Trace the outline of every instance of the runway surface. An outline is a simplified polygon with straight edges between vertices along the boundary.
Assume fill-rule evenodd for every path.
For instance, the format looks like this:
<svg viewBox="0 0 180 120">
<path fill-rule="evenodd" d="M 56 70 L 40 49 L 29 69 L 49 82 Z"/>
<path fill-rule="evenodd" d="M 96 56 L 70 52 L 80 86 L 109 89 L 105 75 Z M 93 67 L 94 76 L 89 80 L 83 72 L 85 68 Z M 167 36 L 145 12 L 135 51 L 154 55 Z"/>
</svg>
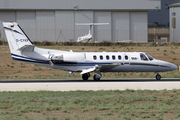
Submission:
<svg viewBox="0 0 180 120">
<path fill-rule="evenodd" d="M 112 80 L 105 80 L 95 81 L 91 80 L 87 81 L 79 80 L 6 80 L 0 81 L 0 91 L 41 91 L 39 90 L 46 91 L 67 91 L 86 90 L 91 90 L 95 91 L 102 90 L 124 90 L 128 89 L 139 90 L 162 90 L 166 89 L 169 90 L 176 89 L 180 89 L 180 79 L 163 79 L 159 81 L 158 81 L 154 79 L 116 79 Z"/>
</svg>

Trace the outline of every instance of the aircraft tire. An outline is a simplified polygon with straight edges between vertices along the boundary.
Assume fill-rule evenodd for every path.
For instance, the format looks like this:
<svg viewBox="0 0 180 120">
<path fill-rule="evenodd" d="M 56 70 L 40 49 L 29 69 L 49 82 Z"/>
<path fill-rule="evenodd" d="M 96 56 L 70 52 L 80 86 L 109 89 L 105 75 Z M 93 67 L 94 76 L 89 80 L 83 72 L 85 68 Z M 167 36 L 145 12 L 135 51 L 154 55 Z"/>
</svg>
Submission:
<svg viewBox="0 0 180 120">
<path fill-rule="evenodd" d="M 161 75 L 157 74 L 156 76 L 156 80 L 161 80 Z"/>
<path fill-rule="evenodd" d="M 101 77 L 99 77 L 95 74 L 93 77 L 93 78 L 95 81 L 99 81 Z"/>
<path fill-rule="evenodd" d="M 91 74 L 85 73 L 87 74 L 83 74 L 82 77 L 83 80 L 88 80 L 88 79 L 90 75 Z"/>
</svg>

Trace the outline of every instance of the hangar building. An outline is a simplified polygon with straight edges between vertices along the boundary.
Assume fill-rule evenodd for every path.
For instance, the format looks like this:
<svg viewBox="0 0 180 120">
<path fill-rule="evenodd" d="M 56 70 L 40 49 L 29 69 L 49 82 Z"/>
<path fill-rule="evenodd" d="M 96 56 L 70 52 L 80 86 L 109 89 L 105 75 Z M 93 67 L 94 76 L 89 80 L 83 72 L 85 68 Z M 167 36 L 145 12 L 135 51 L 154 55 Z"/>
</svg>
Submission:
<svg viewBox="0 0 180 120">
<path fill-rule="evenodd" d="M 156 11 L 148 11 L 148 22 L 150 25 L 155 24 L 157 24 L 163 27 L 165 27 L 169 25 L 169 5 L 172 4 L 177 3 L 175 2 L 180 2 L 180 0 L 161 0 L 161 9 Z"/>
<path fill-rule="evenodd" d="M 170 9 L 169 16 L 170 16 L 169 21 L 170 19 L 170 27 L 169 25 L 170 33 L 170 42 L 180 42 L 180 33 L 179 35 L 180 31 L 180 21 L 179 23 L 180 17 L 180 3 L 177 3 L 169 5 Z"/>
<path fill-rule="evenodd" d="M 18 22 L 24 31 L 25 31 L 32 41 L 46 41 L 44 40 L 53 41 L 76 41 L 78 37 L 87 34 L 90 26 L 77 26 L 76 23 L 109 23 L 109 25 L 93 26 L 93 41 L 99 41 L 97 42 L 108 41 L 114 42 L 118 41 L 131 40 L 134 42 L 147 42 L 148 30 L 147 26 L 148 20 L 147 12 L 153 10 L 157 10 L 161 9 L 161 1 L 153 0 L 0 0 L 0 22 L 9 21 L 13 21 Z M 2 24 L 0 24 L 0 28 L 1 38 L 5 38 Z"/>
</svg>

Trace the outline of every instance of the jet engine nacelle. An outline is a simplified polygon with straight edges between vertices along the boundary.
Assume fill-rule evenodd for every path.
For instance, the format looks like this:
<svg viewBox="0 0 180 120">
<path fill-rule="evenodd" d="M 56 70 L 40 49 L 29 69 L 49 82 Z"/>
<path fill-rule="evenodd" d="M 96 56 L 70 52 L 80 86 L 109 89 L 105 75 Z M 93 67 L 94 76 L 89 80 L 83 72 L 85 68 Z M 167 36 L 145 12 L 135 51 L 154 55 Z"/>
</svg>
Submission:
<svg viewBox="0 0 180 120">
<path fill-rule="evenodd" d="M 85 54 L 83 53 L 75 53 L 71 52 L 73 53 L 64 53 L 60 55 L 52 55 L 51 60 L 53 63 L 54 64 L 59 64 L 65 62 L 85 62 L 86 58 Z"/>
</svg>

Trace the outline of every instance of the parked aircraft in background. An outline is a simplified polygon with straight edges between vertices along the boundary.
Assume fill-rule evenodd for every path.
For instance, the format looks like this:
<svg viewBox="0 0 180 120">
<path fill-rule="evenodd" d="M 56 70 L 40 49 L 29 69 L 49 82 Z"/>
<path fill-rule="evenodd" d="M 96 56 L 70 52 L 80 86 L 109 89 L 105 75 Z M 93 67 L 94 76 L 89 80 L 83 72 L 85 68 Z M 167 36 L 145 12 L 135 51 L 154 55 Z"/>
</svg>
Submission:
<svg viewBox="0 0 180 120">
<path fill-rule="evenodd" d="M 12 57 L 12 59 L 25 62 L 39 65 L 66 71 L 69 71 L 70 73 L 75 72 L 81 72 L 80 75 L 82 75 L 82 79 L 87 81 L 90 76 L 90 73 L 94 72 L 94 80 L 98 81 L 102 77 L 101 72 L 153 72 L 157 73 L 156 78 L 158 80 L 162 79 L 158 72 L 163 72 L 175 70 L 177 69 L 177 66 L 171 63 L 155 59 L 148 54 L 143 52 L 73 52 L 72 50 L 68 51 L 55 50 L 39 48 L 32 44 L 32 43 L 28 37 L 17 23 L 13 22 L 5 22 L 3 23 L 8 42 Z"/>
<path fill-rule="evenodd" d="M 76 25 L 89 25 L 90 26 L 89 29 L 89 33 L 88 34 L 84 36 L 78 37 L 77 42 L 90 42 L 92 38 L 92 26 L 95 25 L 107 25 L 110 23 L 76 23 Z"/>
</svg>

